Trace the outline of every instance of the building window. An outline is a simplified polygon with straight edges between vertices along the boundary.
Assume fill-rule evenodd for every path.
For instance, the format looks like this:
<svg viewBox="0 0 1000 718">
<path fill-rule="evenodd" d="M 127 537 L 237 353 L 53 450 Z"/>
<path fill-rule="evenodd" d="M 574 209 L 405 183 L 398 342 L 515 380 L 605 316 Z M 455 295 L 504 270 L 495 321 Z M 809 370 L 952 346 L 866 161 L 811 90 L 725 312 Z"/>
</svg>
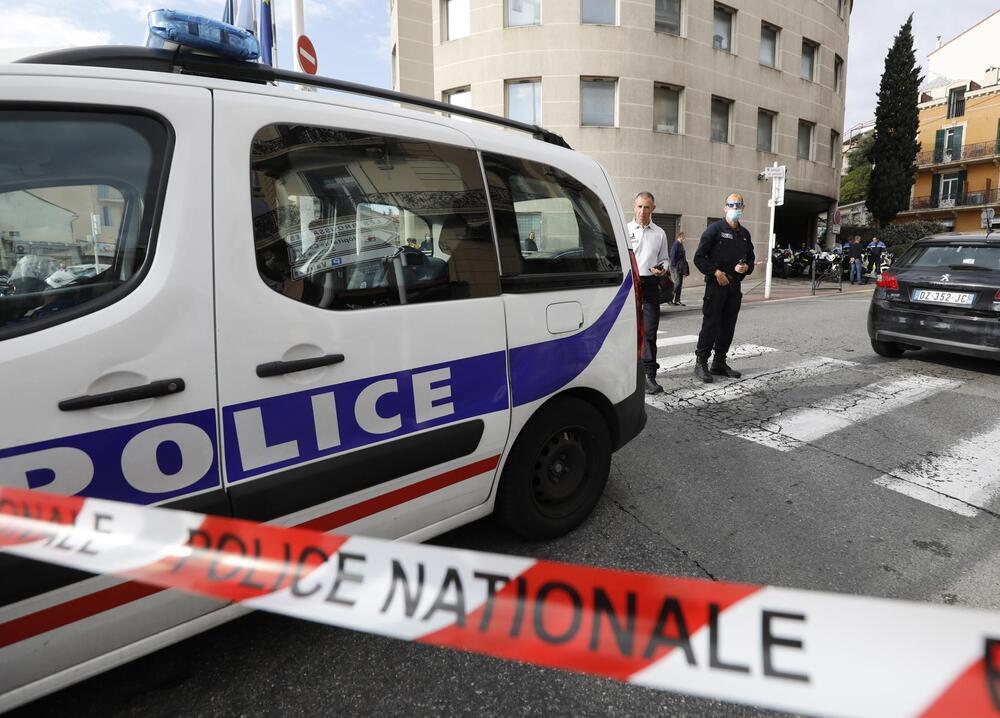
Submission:
<svg viewBox="0 0 1000 718">
<path fill-rule="evenodd" d="M 540 0 L 507 0 L 507 27 L 527 26 L 540 24 Z"/>
<path fill-rule="evenodd" d="M 681 133 L 681 99 L 682 89 L 674 86 L 657 84 L 654 88 L 654 130 L 658 132 L 677 134 Z"/>
<path fill-rule="evenodd" d="M 452 105 L 465 108 L 472 108 L 471 95 L 471 87 L 464 87 L 445 91 L 443 94 L 443 101 Z"/>
<path fill-rule="evenodd" d="M 733 53 L 734 21 L 736 10 L 720 4 L 714 5 L 714 23 L 713 48 Z"/>
<path fill-rule="evenodd" d="M 108 227 L 112 226 L 112 216 L 111 212 L 110 207 L 106 206 L 102 206 L 101 209 L 102 224 L 104 227 Z"/>
<path fill-rule="evenodd" d="M 677 35 L 681 35 L 681 0 L 656 0 L 655 7 L 655 31 Z"/>
<path fill-rule="evenodd" d="M 770 67 L 777 67 L 779 28 L 766 22 L 762 22 L 761 27 L 760 50 L 760 63 Z"/>
<path fill-rule="evenodd" d="M 586 126 L 611 127 L 615 126 L 616 85 L 617 81 L 613 79 L 597 78 L 581 78 L 581 125 Z"/>
<path fill-rule="evenodd" d="M 800 73 L 801 77 L 810 81 L 814 81 L 815 73 L 816 58 L 818 53 L 818 45 L 807 39 L 803 39 L 802 43 L 801 64 Z"/>
<path fill-rule="evenodd" d="M 836 167 L 838 158 L 840 156 L 841 140 L 841 134 L 835 130 L 831 130 L 830 139 L 830 153 L 829 158 L 830 164 Z"/>
<path fill-rule="evenodd" d="M 612 25 L 616 24 L 616 0 L 581 0 L 581 22 L 584 24 L 595 24 Z"/>
<path fill-rule="evenodd" d="M 803 120 L 799 120 L 798 131 L 797 154 L 798 159 L 807 160 L 812 160 L 812 150 L 815 124 Z"/>
<path fill-rule="evenodd" d="M 960 117 L 965 115 L 965 99 L 966 89 L 964 87 L 953 89 L 949 91 L 948 102 L 948 118 Z"/>
<path fill-rule="evenodd" d="M 711 140 L 715 142 L 726 143 L 730 143 L 730 130 L 732 101 L 727 99 L 713 96 L 711 102 Z"/>
<path fill-rule="evenodd" d="M 842 87 L 844 63 L 843 59 L 837 54 L 834 61 L 834 91 L 838 93 L 842 93 L 843 89 Z"/>
<path fill-rule="evenodd" d="M 454 40 L 466 37 L 471 34 L 470 13 L 469 0 L 444 0 L 444 12 L 445 40 Z"/>
<path fill-rule="evenodd" d="M 524 80 L 509 80 L 506 84 L 506 101 L 507 117 L 522 122 L 534 125 L 541 125 L 541 79 L 526 79 Z"/>
<path fill-rule="evenodd" d="M 757 137 L 757 150 L 763 152 L 773 153 L 776 113 L 763 109 L 759 109 L 758 114 Z"/>
</svg>

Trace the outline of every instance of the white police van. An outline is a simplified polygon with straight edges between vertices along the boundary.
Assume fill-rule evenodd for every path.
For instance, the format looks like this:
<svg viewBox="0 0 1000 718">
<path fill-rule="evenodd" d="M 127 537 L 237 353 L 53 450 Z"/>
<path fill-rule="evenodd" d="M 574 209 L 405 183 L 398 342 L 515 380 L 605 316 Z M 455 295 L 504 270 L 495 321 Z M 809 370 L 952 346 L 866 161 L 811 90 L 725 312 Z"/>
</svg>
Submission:
<svg viewBox="0 0 1000 718">
<path fill-rule="evenodd" d="M 634 279 L 618 200 L 603 168 L 542 129 L 434 102 L 176 48 L 87 48 L 51 53 L 0 67 L 0 266 L 11 288 L 0 299 L 0 481 L 3 485 L 179 508 L 299 526 L 420 541 L 491 513 L 526 537 L 550 537 L 571 530 L 591 512 L 607 480 L 611 456 L 645 425 Z M 238 613 L 232 607 L 134 583 L 0 556 L 0 711 L 206 629 Z M 353 92 L 486 120 L 492 124 L 275 86 L 278 80 Z M 198 21 L 178 16 L 193 35 Z"/>
</svg>

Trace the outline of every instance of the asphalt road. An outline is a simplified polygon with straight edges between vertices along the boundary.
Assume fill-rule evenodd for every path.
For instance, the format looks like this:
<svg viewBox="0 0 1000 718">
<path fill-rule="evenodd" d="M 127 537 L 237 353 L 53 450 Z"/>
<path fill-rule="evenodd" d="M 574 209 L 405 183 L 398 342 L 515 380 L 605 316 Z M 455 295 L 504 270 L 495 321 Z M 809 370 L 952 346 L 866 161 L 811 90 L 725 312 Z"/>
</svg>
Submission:
<svg viewBox="0 0 1000 718">
<path fill-rule="evenodd" d="M 888 361 L 872 353 L 865 330 L 867 299 L 856 294 L 746 306 L 738 328 L 732 364 L 747 373 L 743 380 L 704 387 L 691 376 L 691 338 L 701 325 L 699 312 L 671 312 L 660 325 L 663 340 L 661 384 L 668 391 L 649 406 L 648 429 L 615 457 L 609 488 L 591 518 L 572 535 L 547 543 L 525 543 L 484 520 L 439 538 L 440 544 L 643 571 L 1000 609 L 1000 472 L 994 449 L 1000 436 L 1000 364 L 922 351 Z M 773 715 L 760 710 L 625 686 L 613 682 L 378 638 L 263 614 L 256 613 L 25 707 L 24 716 L 297 715 L 400 715 L 748 716 Z"/>
</svg>

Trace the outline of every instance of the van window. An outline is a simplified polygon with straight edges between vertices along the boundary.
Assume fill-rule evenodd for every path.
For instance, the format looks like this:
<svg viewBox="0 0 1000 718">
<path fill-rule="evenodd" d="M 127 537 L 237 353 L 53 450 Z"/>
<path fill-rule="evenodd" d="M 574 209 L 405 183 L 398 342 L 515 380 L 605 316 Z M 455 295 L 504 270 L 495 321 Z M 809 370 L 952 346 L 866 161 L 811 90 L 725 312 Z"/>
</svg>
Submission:
<svg viewBox="0 0 1000 718">
<path fill-rule="evenodd" d="M 255 249 L 260 277 L 269 287 L 290 298 L 322 309 L 345 310 L 499 295 L 498 265 L 478 157 L 473 150 L 415 140 L 333 129 L 290 125 L 271 125 L 260 130 L 254 139 L 251 158 L 251 183 Z"/>
<path fill-rule="evenodd" d="M 148 257 L 169 142 L 168 130 L 155 118 L 112 113 L 15 110 L 0 110 L 0 332 L 0 339 L 30 332 L 102 307 L 128 291 Z"/>
<path fill-rule="evenodd" d="M 498 155 L 483 153 L 483 160 L 490 189 L 504 275 L 529 274 L 621 272 L 621 263 L 615 238 L 606 208 L 596 194 L 565 172 L 541 163 Z"/>
</svg>

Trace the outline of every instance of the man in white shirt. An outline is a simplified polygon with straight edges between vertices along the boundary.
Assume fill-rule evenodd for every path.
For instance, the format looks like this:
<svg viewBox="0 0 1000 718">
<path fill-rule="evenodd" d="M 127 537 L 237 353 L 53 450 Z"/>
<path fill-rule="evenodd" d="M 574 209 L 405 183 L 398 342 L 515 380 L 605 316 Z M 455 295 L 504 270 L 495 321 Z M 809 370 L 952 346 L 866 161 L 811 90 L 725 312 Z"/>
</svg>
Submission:
<svg viewBox="0 0 1000 718">
<path fill-rule="evenodd" d="M 656 359 L 657 351 L 657 335 L 660 318 L 659 278 L 669 272 L 669 254 L 667 237 L 663 230 L 650 221 L 655 208 L 655 200 L 652 194 L 644 191 L 639 193 L 634 199 L 634 219 L 628 225 L 630 246 L 635 256 L 640 275 L 639 279 L 642 297 L 642 310 L 644 331 L 643 360 L 646 377 L 646 391 L 650 394 L 662 393 L 663 389 L 656 381 L 658 366 Z"/>
</svg>

